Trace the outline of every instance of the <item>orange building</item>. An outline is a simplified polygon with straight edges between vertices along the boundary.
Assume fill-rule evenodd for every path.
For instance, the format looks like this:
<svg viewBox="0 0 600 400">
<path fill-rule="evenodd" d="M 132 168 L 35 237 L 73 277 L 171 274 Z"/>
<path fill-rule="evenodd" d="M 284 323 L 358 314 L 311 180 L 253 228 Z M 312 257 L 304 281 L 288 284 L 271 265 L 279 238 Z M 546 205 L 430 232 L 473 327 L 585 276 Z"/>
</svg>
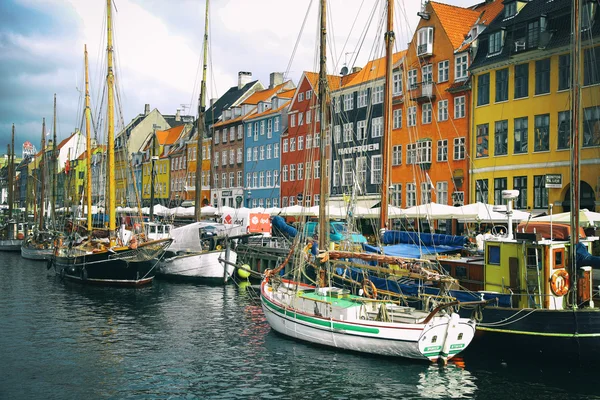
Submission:
<svg viewBox="0 0 600 400">
<path fill-rule="evenodd" d="M 469 134 L 471 83 L 468 68 L 472 58 L 471 53 L 478 35 L 503 10 L 502 0 L 491 0 L 468 8 L 464 8 L 433 2 L 427 3 L 409 46 L 403 63 L 394 65 L 393 84 L 392 184 L 390 204 L 407 208 L 432 201 L 443 204 L 458 205 L 469 203 L 468 193 Z"/>
</svg>

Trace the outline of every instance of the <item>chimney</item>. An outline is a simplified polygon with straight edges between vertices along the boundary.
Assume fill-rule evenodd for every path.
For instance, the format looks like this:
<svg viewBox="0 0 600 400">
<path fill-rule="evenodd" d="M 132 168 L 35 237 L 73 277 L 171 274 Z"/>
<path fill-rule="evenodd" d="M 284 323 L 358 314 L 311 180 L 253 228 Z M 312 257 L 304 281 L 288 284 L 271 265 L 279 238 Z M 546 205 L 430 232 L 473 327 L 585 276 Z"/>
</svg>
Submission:
<svg viewBox="0 0 600 400">
<path fill-rule="evenodd" d="M 279 72 L 274 72 L 270 74 L 270 80 L 269 89 L 273 89 L 274 87 L 283 83 L 283 73 Z"/>
<path fill-rule="evenodd" d="M 175 117 L 175 121 L 180 122 L 181 120 L 180 109 L 177 109 Z"/>
<path fill-rule="evenodd" d="M 150 112 L 150 104 L 145 104 L 144 115 L 148 115 Z"/>
<path fill-rule="evenodd" d="M 252 73 L 250 72 L 240 71 L 238 74 L 238 89 L 242 89 L 245 85 L 251 81 L 252 77 Z"/>
</svg>

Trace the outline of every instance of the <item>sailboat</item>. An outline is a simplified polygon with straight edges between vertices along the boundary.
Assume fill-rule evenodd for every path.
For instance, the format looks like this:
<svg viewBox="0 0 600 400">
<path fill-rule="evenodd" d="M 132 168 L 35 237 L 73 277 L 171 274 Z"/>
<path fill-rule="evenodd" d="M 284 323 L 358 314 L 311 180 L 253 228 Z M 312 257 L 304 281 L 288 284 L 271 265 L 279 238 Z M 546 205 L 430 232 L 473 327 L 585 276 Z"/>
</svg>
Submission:
<svg viewBox="0 0 600 400">
<path fill-rule="evenodd" d="M 6 168 L 7 174 L 8 212 L 7 219 L 3 227 L 0 228 L 0 251 L 19 251 L 22 240 L 17 238 L 18 230 L 17 223 L 13 218 L 14 192 L 14 178 L 15 173 L 14 166 L 14 142 L 15 128 L 13 123 L 12 130 L 12 135 L 11 144 L 9 148 L 7 164 Z"/>
<path fill-rule="evenodd" d="M 39 217 L 38 226 L 33 230 L 33 235 L 24 239 L 21 246 L 21 256 L 26 259 L 37 260 L 48 260 L 52 257 L 54 250 L 54 242 L 55 232 L 51 230 L 45 230 L 44 210 L 45 200 L 46 150 L 46 143 L 45 138 L 46 134 L 45 119 L 43 119 L 41 145 L 41 159 L 38 168 L 40 172 L 40 205 L 38 211 Z M 52 175 L 53 186 L 56 179 L 56 129 L 56 94 L 54 97 L 54 130 L 53 155 L 49 170 Z M 50 219 L 54 222 L 55 218 L 53 214 Z"/>
<path fill-rule="evenodd" d="M 206 80 L 208 45 L 209 0 L 206 0 L 205 27 L 203 50 L 203 71 L 198 108 L 197 131 L 197 151 L 195 193 L 195 222 L 191 224 L 171 230 L 172 243 L 159 264 L 159 274 L 164 277 L 176 279 L 196 280 L 226 283 L 231 280 L 234 270 L 233 266 L 237 260 L 237 255 L 235 251 L 229 248 L 229 243 L 235 236 L 243 234 L 238 227 L 227 224 L 219 224 L 205 221 L 201 221 L 202 181 L 202 150 L 205 127 L 205 114 Z"/>
<path fill-rule="evenodd" d="M 112 0 L 107 0 L 107 97 L 108 101 L 107 112 L 108 129 L 107 164 L 107 172 L 108 238 L 94 238 L 92 234 L 89 202 L 91 198 L 91 173 L 89 133 L 88 127 L 88 146 L 87 153 L 88 183 L 86 187 L 88 203 L 88 239 L 79 237 L 75 233 L 57 246 L 52 261 L 56 273 L 62 278 L 82 283 L 127 286 L 138 286 L 151 283 L 156 273 L 156 266 L 158 259 L 171 242 L 171 238 L 144 242 L 142 237 L 138 238 L 134 236 L 128 240 L 122 233 L 119 237 L 116 228 L 116 196 L 115 175 L 114 106 L 114 88 L 112 26 Z M 86 100 L 86 118 L 89 118 L 89 102 Z"/>
<path fill-rule="evenodd" d="M 360 295 L 351 294 L 349 290 L 334 286 L 330 261 L 337 259 L 361 259 L 381 263 L 398 264 L 427 280 L 443 280 L 444 278 L 415 264 L 409 265 L 403 261 L 356 252 L 322 251 L 313 260 L 309 254 L 297 255 L 294 259 L 294 279 L 286 279 L 280 275 L 282 268 L 292 256 L 293 250 L 279 268 L 267 272 L 261 284 L 261 303 L 268 322 L 275 331 L 294 338 L 330 347 L 367 353 L 434 361 L 447 361 L 466 348 L 472 340 L 475 330 L 475 321 L 470 318 L 462 318 L 451 309 L 459 302 L 442 302 L 431 308 L 426 307 L 418 308 L 407 305 L 404 298 L 397 301 L 378 298 L 376 288 L 365 279 Z M 321 26 L 319 90 L 321 137 L 325 138 L 326 126 L 327 83 L 326 72 L 326 1 L 322 0 L 320 10 Z M 385 114 L 389 114 L 391 106 L 391 56 L 393 44 L 393 1 L 387 1 L 386 61 L 388 67 L 386 77 Z M 318 249 L 327 249 L 326 203 L 328 190 L 326 175 L 322 175 L 320 188 Z M 316 284 L 304 283 L 301 276 L 306 276 L 309 268 L 315 268 Z M 326 139 L 320 142 L 320 165 L 326 165 Z M 387 209 L 382 202 L 382 225 L 387 221 Z M 390 120 L 388 116 L 384 137 L 390 133 Z M 384 166 L 384 184 L 386 170 Z"/>
</svg>

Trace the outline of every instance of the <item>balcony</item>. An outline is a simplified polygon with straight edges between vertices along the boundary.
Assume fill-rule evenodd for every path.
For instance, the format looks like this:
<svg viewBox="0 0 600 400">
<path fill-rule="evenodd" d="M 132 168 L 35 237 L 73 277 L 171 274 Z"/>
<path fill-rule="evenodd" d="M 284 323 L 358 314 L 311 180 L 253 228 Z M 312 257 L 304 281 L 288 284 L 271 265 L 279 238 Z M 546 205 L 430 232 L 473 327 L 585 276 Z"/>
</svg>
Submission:
<svg viewBox="0 0 600 400">
<path fill-rule="evenodd" d="M 420 57 L 429 57 L 433 55 L 432 51 L 433 47 L 431 43 L 425 43 L 417 46 L 417 56 Z"/>
<path fill-rule="evenodd" d="M 434 87 L 433 82 L 422 82 L 414 85 L 410 88 L 410 92 L 411 100 L 415 101 L 419 103 L 430 102 L 434 101 L 435 99 Z"/>
</svg>

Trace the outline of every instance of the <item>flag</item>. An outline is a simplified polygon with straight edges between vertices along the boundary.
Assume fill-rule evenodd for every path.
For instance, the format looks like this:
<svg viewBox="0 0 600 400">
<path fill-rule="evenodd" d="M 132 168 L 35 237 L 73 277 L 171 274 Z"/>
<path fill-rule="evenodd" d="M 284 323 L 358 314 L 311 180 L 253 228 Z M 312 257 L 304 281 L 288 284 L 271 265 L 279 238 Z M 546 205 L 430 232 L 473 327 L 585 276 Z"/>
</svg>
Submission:
<svg viewBox="0 0 600 400">
<path fill-rule="evenodd" d="M 426 178 L 430 188 L 431 191 L 432 189 L 433 191 L 434 187 L 433 183 L 430 177 L 426 171 Z"/>
<path fill-rule="evenodd" d="M 68 174 L 70 170 L 70 163 L 68 159 L 67 158 L 65 165 L 65 173 Z"/>
</svg>

